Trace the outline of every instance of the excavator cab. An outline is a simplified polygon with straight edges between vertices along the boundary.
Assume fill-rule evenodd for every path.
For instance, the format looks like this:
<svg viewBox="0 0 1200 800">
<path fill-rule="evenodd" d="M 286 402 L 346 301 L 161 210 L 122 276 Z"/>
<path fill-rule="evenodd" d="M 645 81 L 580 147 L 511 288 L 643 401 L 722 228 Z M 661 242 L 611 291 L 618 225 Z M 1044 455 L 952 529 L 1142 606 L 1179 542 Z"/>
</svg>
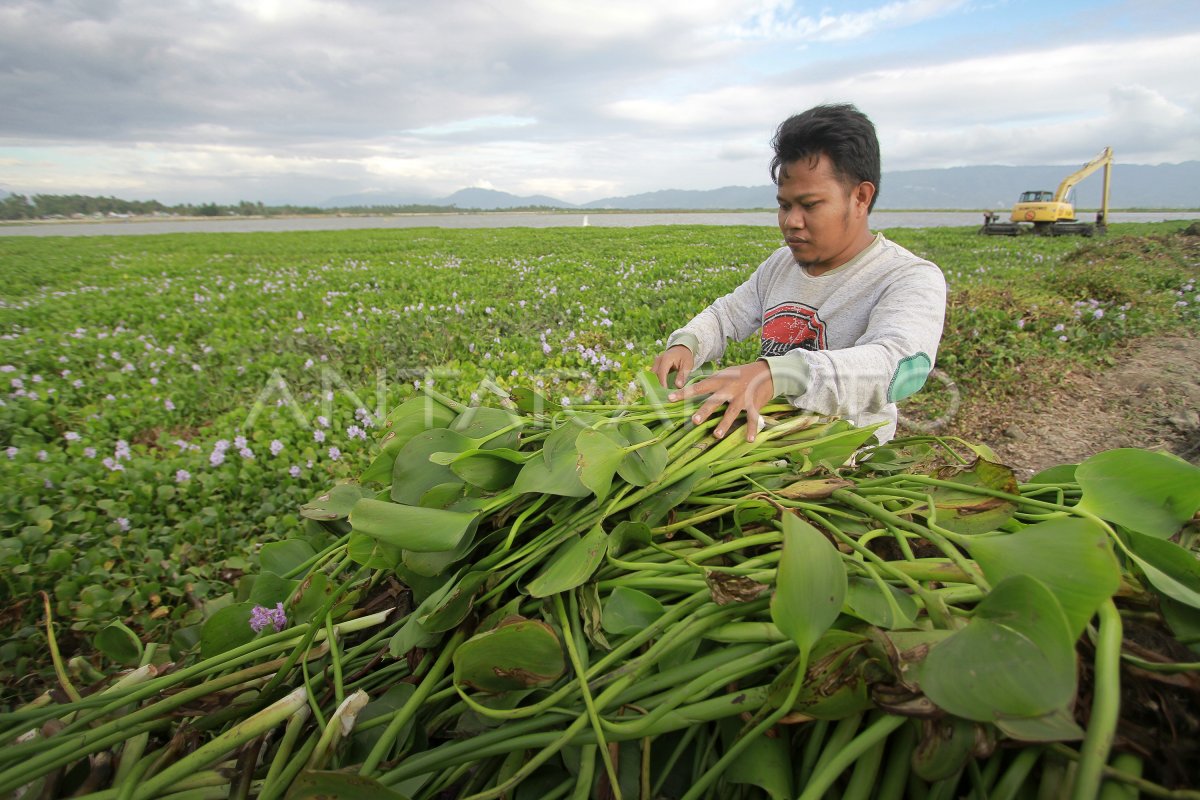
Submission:
<svg viewBox="0 0 1200 800">
<path fill-rule="evenodd" d="M 1026 191 L 1021 194 L 1018 203 L 1045 202 L 1051 202 L 1054 198 L 1053 192 L 1047 191 Z"/>
</svg>

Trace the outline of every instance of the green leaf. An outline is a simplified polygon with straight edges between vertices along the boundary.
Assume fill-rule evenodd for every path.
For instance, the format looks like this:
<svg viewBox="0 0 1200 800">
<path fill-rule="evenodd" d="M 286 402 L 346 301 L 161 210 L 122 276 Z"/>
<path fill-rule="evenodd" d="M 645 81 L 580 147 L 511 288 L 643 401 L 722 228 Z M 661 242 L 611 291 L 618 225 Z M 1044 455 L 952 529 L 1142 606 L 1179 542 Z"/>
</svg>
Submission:
<svg viewBox="0 0 1200 800">
<path fill-rule="evenodd" d="M 539 621 L 515 617 L 501 623 L 496 629 L 475 635 L 456 650 L 453 657 L 455 683 L 472 687 L 489 692 L 501 692 L 547 685 L 558 679 L 566 670 L 560 641 L 551 626 Z"/>
<path fill-rule="evenodd" d="M 622 635 L 635 633 L 644 629 L 658 619 L 665 611 L 662 603 L 650 595 L 639 590 L 617 585 L 603 604 L 602 627 L 605 632 L 614 635 Z"/>
<path fill-rule="evenodd" d="M 347 549 L 347 554 L 353 562 L 374 569 L 391 569 L 401 562 L 402 556 L 402 549 L 378 540 L 362 533 L 353 533 L 348 540 Z"/>
<path fill-rule="evenodd" d="M 344 772 L 320 771 L 302 771 L 292 783 L 284 800 L 330 800 L 334 798 L 341 800 L 408 800 L 407 796 L 388 788 L 374 779 Z"/>
<path fill-rule="evenodd" d="M 1084 461 L 1076 470 L 1076 479 L 1083 492 L 1079 507 L 1126 528 L 1161 539 L 1171 538 L 1200 508 L 1200 468 L 1168 453 L 1127 448 L 1102 452 Z"/>
<path fill-rule="evenodd" d="M 918 606 L 909 594 L 889 584 L 884 584 L 891 600 L 875 582 L 869 578 L 851 577 L 848 581 L 846 600 L 846 610 L 854 616 L 880 628 L 891 629 L 912 627 L 919 612 Z"/>
<path fill-rule="evenodd" d="M 838 720 L 869 709 L 874 706 L 869 692 L 868 677 L 870 673 L 868 649 L 869 639 L 857 633 L 831 628 L 813 645 L 800 694 L 791 710 L 817 719 Z M 778 706 L 785 700 L 790 685 L 778 681 L 772 688 L 770 702 Z"/>
<path fill-rule="evenodd" d="M 730 784 L 747 784 L 759 787 L 773 800 L 788 800 L 795 796 L 793 788 L 793 756 L 789 739 L 782 736 L 759 736 L 741 752 L 723 773 L 723 780 Z M 721 732 L 727 734 L 730 744 L 742 726 L 741 720 L 729 720 Z"/>
<path fill-rule="evenodd" d="M 334 587 L 330 585 L 328 577 L 325 573 L 318 571 L 309 574 L 299 585 L 290 597 L 291 611 L 291 616 L 295 624 L 310 622 L 316 613 L 333 593 Z"/>
<path fill-rule="evenodd" d="M 287 601 L 298 585 L 298 581 L 285 579 L 272 572 L 265 571 L 256 576 L 248 600 L 252 604 L 273 607 L 278 603 Z"/>
<path fill-rule="evenodd" d="M 649 545 L 653 537 L 652 531 L 648 525 L 642 522 L 634 522 L 626 520 L 618 524 L 609 535 L 609 548 L 608 552 L 614 556 L 619 556 L 628 551 Z"/>
<path fill-rule="evenodd" d="M 576 465 L 580 482 L 595 494 L 598 500 L 604 500 L 608 495 L 614 475 L 620 462 L 626 456 L 620 444 L 604 433 L 590 429 L 582 432 L 576 442 L 579 454 Z"/>
<path fill-rule="evenodd" d="M 656 491 L 650 496 L 630 509 L 629 516 L 631 520 L 653 526 L 659 524 L 671 511 L 688 497 L 695 486 L 711 477 L 711 471 L 707 468 L 701 468 L 670 485 Z"/>
<path fill-rule="evenodd" d="M 526 387 L 518 387 L 510 392 L 509 398 L 523 414 L 544 414 L 550 406 L 549 402 L 545 397 Z"/>
<path fill-rule="evenodd" d="M 492 407 L 481 406 L 470 408 L 458 415 L 448 428 L 473 440 L 481 440 L 515 424 L 524 422 L 521 418 L 509 411 Z M 517 448 L 520 436 L 520 426 L 491 439 L 479 446 L 486 448 Z"/>
<path fill-rule="evenodd" d="M 1132 553 L 1131 558 L 1140 568 L 1153 588 L 1161 594 L 1187 606 L 1200 609 L 1200 565 L 1195 556 L 1174 543 L 1129 529 L 1126 533 Z"/>
<path fill-rule="evenodd" d="M 1047 587 L 1035 578 L 1018 574 L 1003 580 L 979 603 L 969 625 L 932 647 L 920 670 L 918 680 L 927 697 L 945 711 L 974 721 L 991 722 L 1006 718 L 1041 717 L 1067 705 L 1076 693 L 1075 641 L 1059 602 Z"/>
<path fill-rule="evenodd" d="M 649 370 L 642 370 L 636 374 L 635 379 L 645 398 L 646 403 L 654 405 L 665 405 L 670 403 L 669 396 L 671 390 L 663 387 L 656 374 Z M 671 386 L 674 387 L 674 377 L 668 376 Z"/>
<path fill-rule="evenodd" d="M 1019 741 L 1045 742 L 1082 740 L 1086 733 L 1075 721 L 1074 716 L 1067 706 L 1038 717 L 1014 719 L 1014 718 L 996 720 L 997 727 L 1008 736 Z"/>
<path fill-rule="evenodd" d="M 204 622 L 200 635 L 201 658 L 206 659 L 250 642 L 257 635 L 250 627 L 249 622 L 254 603 L 244 602 L 230 605 L 218 610 Z"/>
<path fill-rule="evenodd" d="M 130 629 L 119 621 L 114 621 L 97 633 L 93 640 L 94 647 L 110 659 L 118 663 L 131 666 L 137 664 L 141 659 L 143 648 L 139 637 Z"/>
<path fill-rule="evenodd" d="M 587 581 L 603 561 L 608 547 L 608 537 L 599 524 L 582 537 L 574 537 L 560 545 L 535 577 L 524 586 L 525 591 L 533 597 L 546 597 L 576 588 Z"/>
<path fill-rule="evenodd" d="M 579 436 L 583 431 L 589 429 L 594 423 L 598 422 L 600 418 L 592 414 L 573 414 L 568 417 L 545 438 L 542 447 L 542 454 L 544 462 L 548 466 L 553 463 L 565 453 L 570 453 L 572 460 L 577 454 L 576 442 Z"/>
<path fill-rule="evenodd" d="M 833 623 L 842 609 L 847 592 L 847 575 L 838 552 L 832 543 L 813 526 L 792 513 L 785 513 L 782 520 L 784 545 L 777 572 L 776 588 L 770 606 L 772 620 L 781 631 L 796 643 L 802 654 L 807 655 L 818 640 Z"/>
<path fill-rule="evenodd" d="M 468 573 L 455 583 L 451 591 L 433 608 L 417 617 L 419 623 L 425 630 L 436 633 L 451 630 L 461 622 L 472 609 L 476 593 L 488 580 L 490 572 L 479 570 Z"/>
<path fill-rule="evenodd" d="M 1072 639 L 1077 639 L 1102 603 L 1116 592 L 1120 585 L 1121 570 L 1108 535 L 1099 525 L 1087 519 L 1072 517 L 1043 521 L 1013 534 L 972 538 L 966 548 L 979 565 L 988 581 L 994 585 L 1010 576 L 1025 574 L 1036 578 L 1054 594 L 1067 618 Z"/>
<path fill-rule="evenodd" d="M 513 486 L 514 490 L 521 493 L 532 493 L 574 497 L 585 497 L 592 494 L 592 490 L 585 486 L 580 480 L 576 470 L 578 454 L 573 444 L 569 449 L 561 446 L 556 449 L 554 458 L 549 462 L 542 458 L 533 458 L 523 466 Z"/>
<path fill-rule="evenodd" d="M 1048 468 L 1037 473 L 1026 482 L 1032 484 L 1051 484 L 1058 485 L 1076 483 L 1075 475 L 1078 465 L 1068 464 Z"/>
<path fill-rule="evenodd" d="M 450 466 L 453 473 L 467 483 L 488 491 L 497 491 L 507 488 L 513 484 L 521 469 L 520 465 L 516 464 L 505 458 L 491 455 L 488 451 L 482 450 L 471 456 L 456 459 Z"/>
<path fill-rule="evenodd" d="M 401 440 L 398 444 L 394 444 L 394 453 L 410 437 L 422 431 L 449 425 L 458 416 L 456 412 L 428 395 L 423 395 L 405 401 L 393 409 L 383 421 L 382 428 L 387 432 L 381 442 L 386 448 L 397 439 Z"/>
<path fill-rule="evenodd" d="M 668 456 L 667 448 L 661 443 L 655 443 L 627 452 L 618 465 L 617 471 L 623 480 L 632 485 L 642 487 L 649 485 L 661 477 L 666 467 Z M 621 437 L 632 445 L 644 444 L 658 437 L 645 425 L 635 422 L 623 422 L 617 427 Z"/>
<path fill-rule="evenodd" d="M 392 475 L 390 496 L 393 501 L 414 506 L 419 504 L 423 495 L 435 486 L 464 482 L 447 466 L 431 463 L 430 456 L 435 453 L 446 452 L 460 452 L 474 448 L 474 443 L 469 439 L 451 430 L 440 428 L 420 432 L 412 437 L 397 454 Z"/>
<path fill-rule="evenodd" d="M 825 437 L 818 443 L 810 446 L 798 445 L 797 454 L 807 456 L 813 464 L 824 464 L 835 469 L 844 465 L 859 448 L 873 439 L 875 431 L 880 425 L 876 425 L 864 428 L 850 428 L 846 431 Z"/>
<path fill-rule="evenodd" d="M 284 575 L 299 567 L 316 555 L 315 549 L 306 541 L 302 539 L 287 539 L 282 541 L 272 542 L 263 545 L 259 553 L 259 562 L 262 570 L 273 572 L 279 575 Z"/>
<path fill-rule="evenodd" d="M 937 524 L 954 532 L 967 535 L 974 535 L 994 531 L 1012 518 L 1017 508 L 1016 503 L 1006 499 L 974 493 L 967 488 L 956 488 L 944 486 L 926 487 L 935 507 Z M 967 487 L 977 487 L 1018 495 L 1018 483 L 1011 468 L 981 459 L 966 467 L 946 466 L 933 472 L 932 477 Z"/>
<path fill-rule="evenodd" d="M 479 518 L 478 514 L 425 508 L 364 498 L 359 501 L 349 515 L 349 521 L 356 532 L 365 534 L 392 546 L 415 552 L 440 552 L 453 550 L 467 537 L 473 534 Z"/>
<path fill-rule="evenodd" d="M 320 521 L 327 521 L 345 518 L 358 500 L 367 494 L 358 484 L 344 483 L 336 486 L 329 491 L 322 494 L 300 507 L 300 516 Z"/>
</svg>

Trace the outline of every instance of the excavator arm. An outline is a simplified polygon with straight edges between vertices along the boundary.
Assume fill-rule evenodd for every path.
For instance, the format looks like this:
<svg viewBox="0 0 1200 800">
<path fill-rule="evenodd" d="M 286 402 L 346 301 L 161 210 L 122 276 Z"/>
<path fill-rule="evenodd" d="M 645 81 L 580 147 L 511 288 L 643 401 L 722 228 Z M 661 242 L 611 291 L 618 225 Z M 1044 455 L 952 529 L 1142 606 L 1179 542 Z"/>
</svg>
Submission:
<svg viewBox="0 0 1200 800">
<path fill-rule="evenodd" d="M 1111 147 L 1106 147 L 1100 154 L 1077 171 L 1066 177 L 1059 185 L 1054 197 L 1054 202 L 1068 202 L 1068 195 L 1075 185 L 1102 167 L 1108 168 L 1111 164 L 1113 159 Z"/>
</svg>

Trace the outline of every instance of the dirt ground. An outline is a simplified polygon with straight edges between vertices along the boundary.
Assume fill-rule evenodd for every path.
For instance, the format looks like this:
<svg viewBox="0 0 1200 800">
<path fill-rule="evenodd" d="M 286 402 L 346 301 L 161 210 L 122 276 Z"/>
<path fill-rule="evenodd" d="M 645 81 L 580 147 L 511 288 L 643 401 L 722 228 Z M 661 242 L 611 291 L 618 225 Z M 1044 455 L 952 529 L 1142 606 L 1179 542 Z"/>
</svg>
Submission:
<svg viewBox="0 0 1200 800">
<path fill-rule="evenodd" d="M 1149 337 L 1135 341 L 1113 355 L 1117 363 L 1101 372 L 1067 371 L 1051 397 L 1036 409 L 972 409 L 950 425 L 951 432 L 970 441 L 984 442 L 993 448 L 1002 463 L 1012 466 L 1022 480 L 1039 470 L 1060 464 L 1077 463 L 1098 452 L 1119 447 L 1136 447 L 1169 451 L 1200 465 L 1200 337 Z"/>
</svg>

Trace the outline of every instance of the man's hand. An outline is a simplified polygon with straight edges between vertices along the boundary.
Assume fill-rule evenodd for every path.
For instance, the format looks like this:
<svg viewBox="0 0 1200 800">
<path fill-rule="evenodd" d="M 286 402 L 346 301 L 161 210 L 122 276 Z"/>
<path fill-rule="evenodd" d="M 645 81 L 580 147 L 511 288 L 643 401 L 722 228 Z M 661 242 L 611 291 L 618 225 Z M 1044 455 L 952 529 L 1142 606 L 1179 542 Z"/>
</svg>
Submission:
<svg viewBox="0 0 1200 800">
<path fill-rule="evenodd" d="M 671 371 L 676 371 L 675 388 L 683 388 L 694 365 L 694 355 L 688 347 L 683 345 L 674 345 L 656 357 L 653 363 L 652 370 L 664 388 L 669 388 L 667 384 L 668 376 Z"/>
<path fill-rule="evenodd" d="M 724 417 L 714 431 L 714 436 L 719 439 L 725 436 L 734 424 L 742 410 L 746 413 L 746 441 L 754 441 L 762 421 L 758 411 L 776 397 L 769 366 L 765 361 L 759 360 L 752 363 L 726 368 L 694 384 L 680 388 L 669 395 L 671 401 L 709 395 L 692 417 L 693 424 L 700 424 L 722 405 L 727 405 Z"/>
</svg>

